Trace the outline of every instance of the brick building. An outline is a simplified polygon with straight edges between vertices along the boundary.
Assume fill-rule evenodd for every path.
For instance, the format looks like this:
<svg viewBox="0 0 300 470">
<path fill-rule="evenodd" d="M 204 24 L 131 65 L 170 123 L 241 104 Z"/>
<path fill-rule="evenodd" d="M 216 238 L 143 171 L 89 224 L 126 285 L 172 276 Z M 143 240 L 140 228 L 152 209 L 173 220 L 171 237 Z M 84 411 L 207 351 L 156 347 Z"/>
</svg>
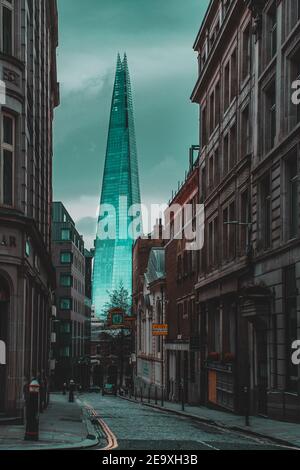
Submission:
<svg viewBox="0 0 300 470">
<path fill-rule="evenodd" d="M 178 207 L 178 212 L 165 213 L 166 221 L 166 231 L 170 231 L 170 239 L 165 241 L 166 296 L 166 321 L 169 327 L 169 333 L 165 342 L 166 374 L 166 397 L 171 400 L 180 400 L 183 386 L 185 399 L 191 402 L 199 402 L 200 385 L 196 378 L 200 371 L 200 341 L 196 344 L 199 333 L 199 327 L 197 323 L 195 286 L 197 270 L 197 251 L 187 250 L 187 241 L 183 234 L 183 226 L 191 222 L 194 228 L 196 223 L 196 206 L 199 200 L 199 183 L 198 162 L 191 162 L 190 168 L 184 183 L 170 202 L 170 206 Z M 182 208 L 185 204 L 192 205 L 192 220 L 187 220 Z M 178 229 L 182 234 L 178 237 Z"/>
<path fill-rule="evenodd" d="M 56 49 L 58 42 L 57 9 L 56 0 L 0 0 L 0 75 L 1 91 L 0 114 L 0 322 L 0 340 L 6 342 L 6 365 L 0 365 L 0 413 L 21 417 L 23 408 L 23 382 L 35 376 L 47 376 L 49 372 L 50 328 L 52 293 L 56 281 L 50 255 L 51 233 L 52 165 L 52 131 L 53 111 L 60 101 L 56 70 Z M 3 82 L 7 91 L 2 94 Z"/>
</svg>

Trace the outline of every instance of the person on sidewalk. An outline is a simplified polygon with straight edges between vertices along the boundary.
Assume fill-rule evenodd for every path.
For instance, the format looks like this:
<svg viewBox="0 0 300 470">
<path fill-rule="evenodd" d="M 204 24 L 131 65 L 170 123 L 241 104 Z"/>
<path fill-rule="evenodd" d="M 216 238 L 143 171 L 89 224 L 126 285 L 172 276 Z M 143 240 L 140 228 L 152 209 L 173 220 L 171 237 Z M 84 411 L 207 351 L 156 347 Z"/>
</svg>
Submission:
<svg viewBox="0 0 300 470">
<path fill-rule="evenodd" d="M 74 396 L 75 388 L 75 384 L 74 380 L 70 380 L 69 389 L 69 402 L 74 402 Z"/>
</svg>

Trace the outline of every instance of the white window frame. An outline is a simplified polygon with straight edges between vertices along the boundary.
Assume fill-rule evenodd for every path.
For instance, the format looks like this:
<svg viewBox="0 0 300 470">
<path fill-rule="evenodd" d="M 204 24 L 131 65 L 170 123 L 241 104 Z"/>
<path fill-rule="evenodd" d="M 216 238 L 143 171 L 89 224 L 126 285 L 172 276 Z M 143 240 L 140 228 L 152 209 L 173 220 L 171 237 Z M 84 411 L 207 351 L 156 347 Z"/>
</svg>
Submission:
<svg viewBox="0 0 300 470">
<path fill-rule="evenodd" d="M 16 123 L 15 118 L 13 115 L 6 112 L 2 112 L 0 116 L 1 116 L 1 138 L 0 161 L 0 182 L 2 183 L 0 186 L 0 205 L 8 207 L 14 207 L 14 196 L 15 164 L 15 129 Z M 4 155 L 5 150 L 11 152 L 12 156 L 12 205 L 4 204 L 4 183 L 3 181 L 4 177 L 3 173 Z M 4 117 L 7 117 L 12 120 L 12 145 L 4 142 Z"/>
</svg>

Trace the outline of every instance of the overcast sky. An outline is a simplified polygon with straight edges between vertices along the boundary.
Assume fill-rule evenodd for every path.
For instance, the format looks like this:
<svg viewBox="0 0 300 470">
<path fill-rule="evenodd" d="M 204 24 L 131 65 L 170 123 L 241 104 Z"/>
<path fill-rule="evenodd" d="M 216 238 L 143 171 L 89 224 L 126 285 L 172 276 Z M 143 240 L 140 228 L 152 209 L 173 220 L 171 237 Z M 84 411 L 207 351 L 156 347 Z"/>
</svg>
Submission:
<svg viewBox="0 0 300 470">
<path fill-rule="evenodd" d="M 210 0 L 101 0 L 58 0 L 59 20 L 58 77 L 61 89 L 61 103 L 55 114 L 54 153 L 54 198 L 64 203 L 90 247 L 96 232 L 96 215 L 100 197 L 111 100 L 117 54 L 127 52 L 132 84 L 142 200 L 147 203 L 168 202 L 172 191 L 183 177 L 188 165 L 188 150 L 191 145 L 198 143 L 198 110 L 196 105 L 190 103 L 190 96 L 197 77 L 197 60 L 192 48 L 195 38 Z"/>
</svg>

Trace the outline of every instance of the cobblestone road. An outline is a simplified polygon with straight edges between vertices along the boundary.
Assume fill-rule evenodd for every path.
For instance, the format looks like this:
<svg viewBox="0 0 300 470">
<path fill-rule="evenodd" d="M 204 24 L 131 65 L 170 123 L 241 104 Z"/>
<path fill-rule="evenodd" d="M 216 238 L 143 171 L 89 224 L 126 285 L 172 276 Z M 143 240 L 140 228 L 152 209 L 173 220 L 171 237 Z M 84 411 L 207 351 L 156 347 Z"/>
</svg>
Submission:
<svg viewBox="0 0 300 470">
<path fill-rule="evenodd" d="M 116 397 L 87 394 L 82 396 L 82 400 L 96 411 L 98 415 L 108 426 L 117 439 L 119 450 L 129 450 L 133 449 L 150 450 L 230 450 L 271 450 L 282 449 L 282 447 L 264 440 L 221 429 L 186 418 L 163 412 Z"/>
</svg>

